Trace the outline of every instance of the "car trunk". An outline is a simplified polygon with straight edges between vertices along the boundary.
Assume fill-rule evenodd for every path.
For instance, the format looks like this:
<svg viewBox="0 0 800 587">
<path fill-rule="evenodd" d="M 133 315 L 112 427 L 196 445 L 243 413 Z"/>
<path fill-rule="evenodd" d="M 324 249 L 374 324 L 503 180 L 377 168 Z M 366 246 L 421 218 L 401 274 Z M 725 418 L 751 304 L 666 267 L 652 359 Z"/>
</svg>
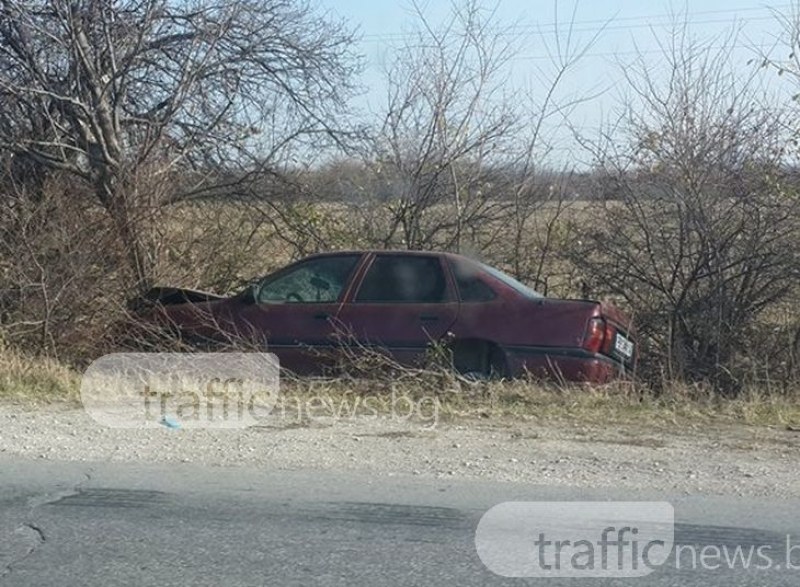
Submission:
<svg viewBox="0 0 800 587">
<path fill-rule="evenodd" d="M 459 333 L 487 332 L 500 344 L 534 352 L 555 355 L 562 351 L 577 351 L 603 355 L 627 364 L 632 364 L 635 359 L 635 349 L 630 349 L 628 343 L 632 344 L 630 321 L 622 312 L 609 303 L 584 300 L 564 300 L 541 298 L 523 305 L 507 306 L 502 309 L 502 319 L 498 313 L 499 308 L 479 310 L 477 308 L 468 314 L 462 312 L 459 316 Z M 629 355 L 622 351 L 630 351 Z"/>
</svg>

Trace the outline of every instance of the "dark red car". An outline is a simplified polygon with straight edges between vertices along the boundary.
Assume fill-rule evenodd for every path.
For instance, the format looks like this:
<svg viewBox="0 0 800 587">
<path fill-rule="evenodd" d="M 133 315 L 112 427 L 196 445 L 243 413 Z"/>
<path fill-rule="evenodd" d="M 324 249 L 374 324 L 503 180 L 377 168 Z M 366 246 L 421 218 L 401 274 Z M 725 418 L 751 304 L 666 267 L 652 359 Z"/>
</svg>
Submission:
<svg viewBox="0 0 800 587">
<path fill-rule="evenodd" d="M 637 354 L 628 319 L 613 306 L 595 301 L 548 299 L 495 268 L 455 254 L 430 252 L 361 251 L 318 254 L 296 262 L 268 276 L 238 295 L 226 299 L 186 290 L 159 289 L 153 296 L 161 302 L 160 315 L 167 318 L 186 338 L 212 340 L 233 336 L 254 339 L 279 357 L 283 367 L 298 373 L 318 372 L 326 357 L 344 344 L 385 349 L 398 363 L 413 364 L 423 359 L 434 341 L 448 345 L 456 370 L 476 376 L 517 376 L 527 372 L 558 377 L 571 381 L 605 382 L 631 369 Z"/>
</svg>

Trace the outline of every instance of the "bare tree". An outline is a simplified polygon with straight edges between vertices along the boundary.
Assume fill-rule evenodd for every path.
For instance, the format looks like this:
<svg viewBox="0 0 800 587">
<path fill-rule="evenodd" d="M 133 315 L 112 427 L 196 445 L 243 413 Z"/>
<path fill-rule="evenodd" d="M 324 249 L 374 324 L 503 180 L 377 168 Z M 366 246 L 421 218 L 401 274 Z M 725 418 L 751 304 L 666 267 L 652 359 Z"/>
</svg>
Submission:
<svg viewBox="0 0 800 587">
<path fill-rule="evenodd" d="M 459 250 L 466 222 L 476 223 L 485 218 L 488 209 L 495 205 L 480 178 L 485 166 L 509 138 L 516 117 L 504 93 L 508 60 L 513 54 L 513 47 L 495 27 L 493 11 L 483 9 L 477 0 L 467 0 L 462 4 L 454 4 L 449 18 L 442 26 L 433 26 L 418 3 L 413 5 L 420 27 L 396 53 L 387 71 L 388 100 L 375 141 L 377 156 L 373 170 L 381 179 L 387 193 L 385 199 L 390 221 L 384 240 L 385 245 L 400 244 L 411 249 L 438 245 Z M 436 242 L 442 235 L 451 235 L 443 242 Z"/>
<path fill-rule="evenodd" d="M 781 109 L 763 101 L 756 74 L 742 78 L 730 61 L 736 36 L 703 44 L 691 38 L 685 25 L 678 24 L 663 40 L 659 68 L 652 68 L 644 56 L 624 69 L 631 96 L 624 106 L 624 115 L 617 128 L 627 132 L 627 141 L 595 143 L 593 152 L 599 163 L 596 188 L 605 200 L 591 211 L 594 219 L 573 256 L 597 295 L 609 294 L 621 298 L 634 312 L 656 376 L 711 381 L 724 391 L 734 390 L 742 383 L 742 370 L 761 357 L 756 330 L 765 309 L 785 297 L 796 281 L 799 201 L 786 191 L 788 177 L 782 165 L 788 144 Z"/>
<path fill-rule="evenodd" d="M 415 4 L 416 30 L 392 53 L 387 72 L 387 102 L 361 161 L 341 160 L 303 172 L 297 185 L 306 196 L 277 204 L 273 213 L 288 230 L 279 231 L 289 245 L 302 254 L 320 248 L 359 246 L 445 248 L 493 258 L 525 279 L 544 284 L 559 242 L 563 240 L 567 204 L 564 180 L 570 173 L 552 173 L 546 168 L 553 131 L 590 92 L 564 100 L 558 91 L 563 81 L 594 43 L 603 28 L 586 41 L 572 31 L 578 5 L 574 5 L 570 20 L 538 35 L 552 57 L 546 67 L 536 70 L 528 96 L 509 95 L 520 86 L 508 78 L 519 32 L 499 27 L 495 14 L 474 0 L 454 4 L 442 24 L 432 24 L 422 7 Z"/>
<path fill-rule="evenodd" d="M 771 52 L 761 54 L 759 61 L 761 66 L 765 68 L 771 67 L 785 83 L 789 90 L 793 100 L 788 110 L 794 115 L 787 120 L 788 132 L 792 139 L 792 145 L 787 162 L 795 166 L 795 174 L 800 151 L 798 151 L 800 128 L 797 123 L 797 113 L 800 108 L 800 2 L 794 1 L 782 10 L 775 10 L 774 15 L 778 25 L 777 43 Z M 791 326 L 795 329 L 791 347 L 793 368 L 800 370 L 800 319 L 795 311 L 800 298 L 800 286 L 796 286 L 790 302 L 791 313 L 794 317 Z M 796 182 L 786 188 L 786 197 L 799 198 L 800 189 Z M 800 285 L 800 265 L 794 267 L 793 274 Z"/>
<path fill-rule="evenodd" d="M 528 93 L 525 111 L 521 118 L 522 128 L 521 137 L 511 155 L 506 168 L 510 170 L 510 198 L 513 204 L 507 224 L 505 242 L 511 245 L 504 253 L 505 263 L 518 278 L 530 282 L 547 294 L 551 284 L 552 272 L 558 249 L 567 244 L 570 238 L 569 214 L 576 205 L 573 183 L 574 165 L 572 161 L 557 164 L 552 155 L 556 138 L 552 135 L 569 126 L 570 116 L 576 107 L 593 99 L 605 92 L 608 88 L 586 87 L 578 94 L 566 97 L 560 95 L 561 87 L 604 33 L 605 25 L 601 26 L 587 39 L 581 39 L 574 29 L 580 2 L 575 1 L 568 20 L 560 21 L 558 1 L 554 3 L 555 20 L 551 32 L 540 31 L 537 37 L 548 57 L 544 64 L 533 71 L 532 86 Z M 561 283 L 562 294 L 568 295 L 568 284 Z"/>
<path fill-rule="evenodd" d="M 273 161 L 288 146 L 312 136 L 317 144 L 325 137 L 335 137 L 333 115 L 343 108 L 357 62 L 350 53 L 351 35 L 342 25 L 316 16 L 305 0 L 236 0 L 229 2 L 153 0 L 112 2 L 101 0 L 1 0 L 0 15 L 0 149 L 48 168 L 68 172 L 90 185 L 98 201 L 113 220 L 140 287 L 148 284 L 153 263 L 138 220 L 160 205 L 153 188 L 166 186 L 178 172 L 193 180 L 179 186 L 186 193 L 197 193 L 213 182 L 216 167 L 237 165 L 250 171 Z"/>
</svg>

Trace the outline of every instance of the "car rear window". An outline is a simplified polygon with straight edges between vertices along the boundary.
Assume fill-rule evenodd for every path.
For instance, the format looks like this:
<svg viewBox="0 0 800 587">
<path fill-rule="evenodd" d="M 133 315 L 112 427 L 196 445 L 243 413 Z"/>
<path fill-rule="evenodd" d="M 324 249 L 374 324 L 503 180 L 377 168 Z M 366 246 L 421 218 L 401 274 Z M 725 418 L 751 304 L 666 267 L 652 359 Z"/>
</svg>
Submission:
<svg viewBox="0 0 800 587">
<path fill-rule="evenodd" d="M 465 263 L 454 261 L 450 261 L 459 294 L 459 299 L 463 302 L 486 302 L 495 299 L 497 295 L 495 291 L 479 277 L 477 267 L 471 267 Z"/>
<path fill-rule="evenodd" d="M 509 275 L 497 269 L 482 263 L 477 263 L 483 270 L 524 296 L 533 299 L 540 299 L 544 297 L 542 294 L 523 284 Z"/>
</svg>

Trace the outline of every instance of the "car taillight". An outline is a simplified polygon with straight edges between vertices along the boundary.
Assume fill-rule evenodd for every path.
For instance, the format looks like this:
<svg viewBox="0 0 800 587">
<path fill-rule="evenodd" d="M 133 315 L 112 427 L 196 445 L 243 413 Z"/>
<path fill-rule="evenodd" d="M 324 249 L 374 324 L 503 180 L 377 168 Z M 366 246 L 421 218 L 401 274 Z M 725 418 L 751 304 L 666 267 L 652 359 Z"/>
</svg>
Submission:
<svg viewBox="0 0 800 587">
<path fill-rule="evenodd" d="M 603 318 L 598 317 L 590 319 L 584 339 L 583 347 L 591 352 L 598 353 L 611 354 L 612 348 L 616 332 L 615 328 Z"/>
</svg>

